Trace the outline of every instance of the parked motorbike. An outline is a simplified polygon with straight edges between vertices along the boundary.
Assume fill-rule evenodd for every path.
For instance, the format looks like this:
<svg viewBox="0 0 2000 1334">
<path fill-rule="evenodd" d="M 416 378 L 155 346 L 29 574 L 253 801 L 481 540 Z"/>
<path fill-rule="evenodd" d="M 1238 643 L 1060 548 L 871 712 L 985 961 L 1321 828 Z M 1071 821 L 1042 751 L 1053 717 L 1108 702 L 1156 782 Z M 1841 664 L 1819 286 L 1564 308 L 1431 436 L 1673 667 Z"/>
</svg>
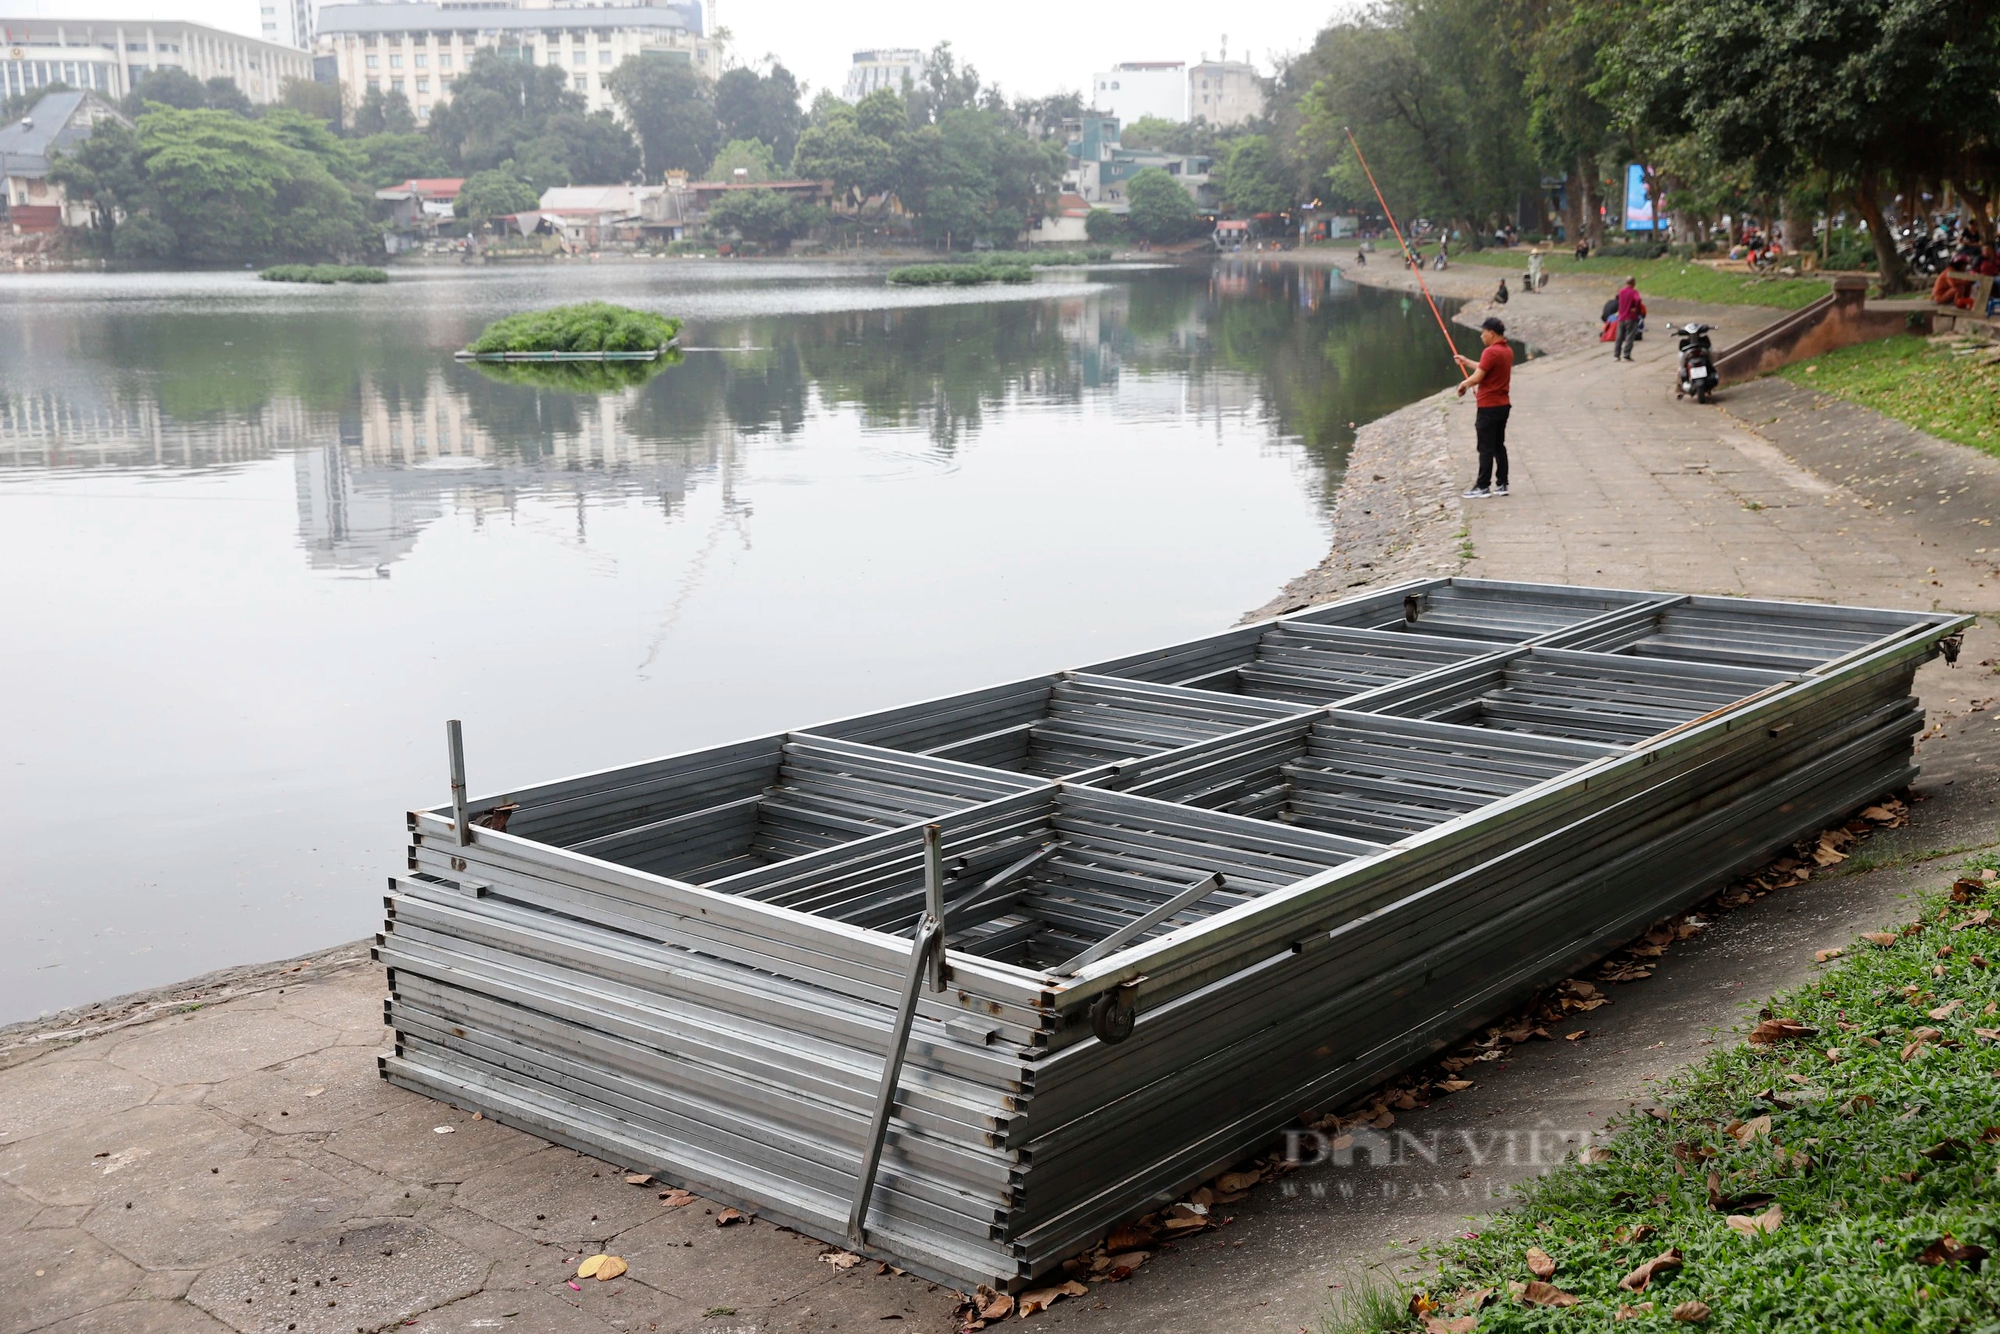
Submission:
<svg viewBox="0 0 2000 1334">
<path fill-rule="evenodd" d="M 1692 395 L 1701 403 L 1707 403 L 1717 385 L 1717 375 L 1709 332 L 1713 326 L 1691 322 L 1680 329 L 1678 370 L 1677 399 Z"/>
</svg>

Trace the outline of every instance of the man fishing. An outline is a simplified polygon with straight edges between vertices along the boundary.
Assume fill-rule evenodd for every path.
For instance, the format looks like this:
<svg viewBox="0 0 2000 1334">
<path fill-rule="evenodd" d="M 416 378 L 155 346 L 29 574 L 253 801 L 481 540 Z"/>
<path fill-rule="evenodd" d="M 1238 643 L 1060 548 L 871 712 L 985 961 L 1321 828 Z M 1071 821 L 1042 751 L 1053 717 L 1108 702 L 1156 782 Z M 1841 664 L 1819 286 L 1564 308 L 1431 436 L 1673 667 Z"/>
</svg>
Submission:
<svg viewBox="0 0 2000 1334">
<path fill-rule="evenodd" d="M 1475 432 L 1478 444 L 1478 473 L 1474 486 L 1463 494 L 1467 499 L 1508 495 L 1508 458 L 1505 442 L 1506 427 L 1511 408 L 1510 387 L 1514 356 L 1506 340 L 1504 323 L 1495 316 L 1483 320 L 1480 335 L 1484 350 L 1477 362 L 1460 354 L 1454 359 L 1468 374 L 1456 391 L 1461 398 L 1469 388 L 1476 390 Z"/>
</svg>

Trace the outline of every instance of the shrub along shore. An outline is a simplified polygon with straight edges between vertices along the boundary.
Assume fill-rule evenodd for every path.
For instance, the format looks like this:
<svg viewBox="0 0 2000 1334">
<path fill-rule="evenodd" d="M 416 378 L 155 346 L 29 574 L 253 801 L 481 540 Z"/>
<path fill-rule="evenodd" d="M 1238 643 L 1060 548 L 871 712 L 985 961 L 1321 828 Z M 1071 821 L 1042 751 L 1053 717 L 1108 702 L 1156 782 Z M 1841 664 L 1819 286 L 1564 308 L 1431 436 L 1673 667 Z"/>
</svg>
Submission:
<svg viewBox="0 0 2000 1334">
<path fill-rule="evenodd" d="M 323 264 L 289 264 L 270 267 L 260 272 L 259 278 L 266 281 L 319 284 L 350 283 L 355 284 L 379 284 L 388 282 L 389 276 L 385 270 L 366 266 Z"/>
</svg>

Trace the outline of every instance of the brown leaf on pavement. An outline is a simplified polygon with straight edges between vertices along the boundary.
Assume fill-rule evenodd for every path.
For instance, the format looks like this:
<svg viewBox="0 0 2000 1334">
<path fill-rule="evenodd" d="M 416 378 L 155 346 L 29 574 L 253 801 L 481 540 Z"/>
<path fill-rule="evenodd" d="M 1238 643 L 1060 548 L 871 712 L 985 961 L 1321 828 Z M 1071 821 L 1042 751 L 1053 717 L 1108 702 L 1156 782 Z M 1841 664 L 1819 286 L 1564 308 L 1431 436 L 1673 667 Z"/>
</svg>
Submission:
<svg viewBox="0 0 2000 1334">
<path fill-rule="evenodd" d="M 1644 1291 L 1656 1276 L 1668 1270 L 1680 1268 L 1684 1261 L 1677 1248 L 1670 1248 L 1639 1265 L 1619 1281 L 1618 1288 L 1637 1294 Z"/>
<path fill-rule="evenodd" d="M 1128 1224 L 1115 1229 L 1106 1239 L 1104 1244 L 1107 1252 L 1121 1252 L 1142 1249 L 1152 1244 L 1155 1234 L 1149 1229 Z"/>
<path fill-rule="evenodd" d="M 628 1269 L 627 1261 L 617 1256 L 604 1256 L 594 1275 L 600 1281 L 608 1281 L 626 1273 Z"/>
<path fill-rule="evenodd" d="M 1707 1320 L 1712 1310 L 1706 1303 L 1697 1300 L 1689 1300 L 1681 1303 L 1675 1307 L 1671 1313 L 1673 1319 L 1678 1322 L 1691 1323 L 1699 1323 Z"/>
<path fill-rule="evenodd" d="M 1255 1170 L 1246 1172 L 1235 1172 L 1225 1173 L 1215 1179 L 1214 1188 L 1218 1193 L 1232 1193 L 1244 1191 L 1260 1183 L 1262 1176 L 1261 1172 Z"/>
<path fill-rule="evenodd" d="M 1016 1300 L 1009 1294 L 997 1292 L 986 1285 L 979 1285 L 975 1295 L 975 1308 L 980 1319 L 990 1321 L 1002 1319 L 1013 1312 Z"/>
<path fill-rule="evenodd" d="M 1454 1093 L 1468 1089 L 1474 1086 L 1474 1081 L 1453 1078 L 1440 1081 L 1434 1086 L 1439 1090 L 1448 1093 Z"/>
<path fill-rule="evenodd" d="M 698 1197 L 684 1190 L 675 1188 L 661 1193 L 659 1197 L 664 1206 L 670 1208 L 678 1208 L 694 1203 Z"/>
<path fill-rule="evenodd" d="M 1047 1309 L 1062 1298 L 1087 1295 L 1089 1290 L 1085 1285 L 1074 1280 L 1070 1280 L 1058 1286 L 1023 1293 L 1018 1300 L 1018 1313 L 1022 1319 Z"/>
<path fill-rule="evenodd" d="M 852 1268 L 861 1262 L 862 1257 L 856 1254 L 838 1250 L 823 1253 L 818 1257 L 821 1262 L 827 1263 L 836 1269 L 843 1272 Z"/>
<path fill-rule="evenodd" d="M 1109 1256 L 1107 1269 L 1104 1276 L 1110 1281 L 1121 1281 L 1144 1264 L 1150 1257 L 1150 1251 L 1133 1251 Z"/>
<path fill-rule="evenodd" d="M 733 1208 L 726 1208 L 716 1215 L 714 1220 L 717 1227 L 724 1227 L 742 1223 L 746 1221 L 746 1217 L 741 1211 Z"/>
<path fill-rule="evenodd" d="M 1810 1039 L 1817 1035 L 1819 1029 L 1793 1019 L 1774 1018 L 1761 1021 L 1748 1036 L 1748 1042 L 1760 1045 L 1774 1045 L 1780 1041 Z"/>
<path fill-rule="evenodd" d="M 1550 1280 L 1557 1271 L 1557 1263 L 1548 1253 L 1538 1246 L 1530 1246 L 1525 1253 L 1525 1262 L 1530 1273 L 1537 1279 Z"/>
<path fill-rule="evenodd" d="M 1589 1034 L 1588 1030 L 1577 1030 L 1564 1035 L 1566 1041 L 1575 1042 L 1589 1038 Z"/>
<path fill-rule="evenodd" d="M 653 1176 L 645 1174 L 627 1174 L 624 1179 L 627 1184 L 638 1186 L 646 1186 L 652 1184 Z"/>
</svg>

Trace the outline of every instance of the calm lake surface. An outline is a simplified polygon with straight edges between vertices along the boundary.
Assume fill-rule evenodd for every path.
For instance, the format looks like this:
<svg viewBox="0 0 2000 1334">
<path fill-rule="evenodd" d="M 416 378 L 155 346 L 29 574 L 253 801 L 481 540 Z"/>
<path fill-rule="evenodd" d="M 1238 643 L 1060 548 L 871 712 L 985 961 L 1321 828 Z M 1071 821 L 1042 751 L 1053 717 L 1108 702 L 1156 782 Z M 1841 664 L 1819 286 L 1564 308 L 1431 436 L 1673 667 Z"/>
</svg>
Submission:
<svg viewBox="0 0 2000 1334">
<path fill-rule="evenodd" d="M 669 262 L 398 271 L 386 288 L 291 287 L 236 274 L 6 276 L 0 282 L 0 690 L 9 701 L 0 769 L 6 824 L 0 910 L 12 936 L 0 974 L 0 1022 L 361 936 L 376 926 L 385 875 L 401 865 L 405 809 L 448 800 L 442 721 L 462 717 L 474 792 L 542 780 L 1058 668 L 1224 628 L 1321 557 L 1351 427 L 1454 381 L 1427 309 L 1328 272 L 1241 260 L 1202 269 L 1057 270 L 1024 287 L 899 292 L 869 268 L 805 262 Z M 518 309 L 590 297 L 682 315 L 686 358 L 637 386 L 581 392 L 497 380 L 450 357 L 483 323 Z"/>
</svg>

